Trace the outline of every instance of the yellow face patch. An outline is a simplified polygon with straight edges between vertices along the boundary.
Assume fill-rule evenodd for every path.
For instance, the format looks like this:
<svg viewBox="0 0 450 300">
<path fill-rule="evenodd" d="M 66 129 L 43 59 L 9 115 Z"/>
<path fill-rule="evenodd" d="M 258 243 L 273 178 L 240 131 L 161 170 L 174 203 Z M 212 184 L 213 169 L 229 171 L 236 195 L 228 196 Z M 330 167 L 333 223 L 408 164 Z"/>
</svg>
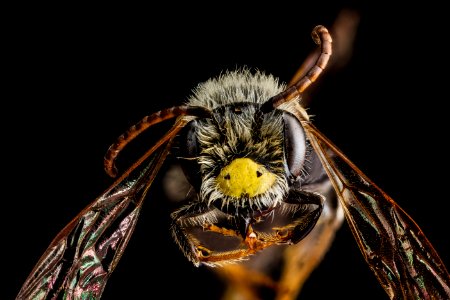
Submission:
<svg viewBox="0 0 450 300">
<path fill-rule="evenodd" d="M 256 196 L 265 192 L 273 185 L 276 180 L 276 176 L 261 165 L 248 158 L 237 158 L 222 169 L 216 180 L 221 191 L 225 195 L 238 198 L 245 195 L 251 197 Z"/>
</svg>

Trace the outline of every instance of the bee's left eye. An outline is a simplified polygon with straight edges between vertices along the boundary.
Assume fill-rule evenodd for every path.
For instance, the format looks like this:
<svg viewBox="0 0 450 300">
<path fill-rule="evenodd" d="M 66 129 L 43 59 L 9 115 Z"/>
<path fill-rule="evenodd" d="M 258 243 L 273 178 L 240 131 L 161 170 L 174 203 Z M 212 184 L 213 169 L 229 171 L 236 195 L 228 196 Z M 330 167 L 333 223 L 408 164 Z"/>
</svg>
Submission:
<svg viewBox="0 0 450 300">
<path fill-rule="evenodd" d="M 297 118 L 290 114 L 291 113 L 283 112 L 284 128 L 284 146 L 286 162 L 289 171 L 291 175 L 295 178 L 301 175 L 302 168 L 305 162 L 306 150 L 306 142 L 304 130 Z"/>
<path fill-rule="evenodd" d="M 196 131 L 197 121 L 193 120 L 184 127 L 180 135 L 179 151 L 176 155 L 180 157 L 180 163 L 185 175 L 190 183 L 194 188 L 198 190 L 201 184 L 201 180 L 200 169 L 199 165 L 196 159 L 199 153 L 198 146 L 198 142 L 196 136 Z"/>
</svg>

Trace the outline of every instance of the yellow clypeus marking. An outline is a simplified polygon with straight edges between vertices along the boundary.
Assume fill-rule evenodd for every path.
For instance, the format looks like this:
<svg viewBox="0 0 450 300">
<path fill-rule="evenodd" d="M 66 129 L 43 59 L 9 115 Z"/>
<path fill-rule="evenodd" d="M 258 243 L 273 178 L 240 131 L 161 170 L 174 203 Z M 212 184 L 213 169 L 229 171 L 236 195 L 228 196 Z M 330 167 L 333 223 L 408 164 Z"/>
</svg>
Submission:
<svg viewBox="0 0 450 300">
<path fill-rule="evenodd" d="M 276 176 L 261 165 L 248 158 L 237 158 L 222 169 L 216 180 L 221 191 L 226 195 L 238 198 L 244 196 L 254 197 L 265 192 L 273 185 L 276 180 Z"/>
</svg>

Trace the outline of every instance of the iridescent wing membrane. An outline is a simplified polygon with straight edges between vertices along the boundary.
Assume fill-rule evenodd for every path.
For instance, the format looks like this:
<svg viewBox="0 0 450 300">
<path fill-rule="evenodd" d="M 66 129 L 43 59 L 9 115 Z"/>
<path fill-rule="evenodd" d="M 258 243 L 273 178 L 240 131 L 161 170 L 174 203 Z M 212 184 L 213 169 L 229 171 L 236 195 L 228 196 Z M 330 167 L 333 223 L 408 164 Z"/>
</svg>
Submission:
<svg viewBox="0 0 450 300">
<path fill-rule="evenodd" d="M 34 268 L 21 289 L 16 299 L 99 299 L 103 291 L 109 277 L 114 270 L 124 251 L 132 234 L 139 216 L 143 202 L 152 183 L 169 152 L 173 139 L 181 128 L 186 124 L 186 119 L 180 118 L 166 135 L 126 172 L 119 178 L 105 192 L 82 211 L 57 235 Z"/>
<path fill-rule="evenodd" d="M 307 120 L 303 119 L 296 109 L 290 112 L 298 117 L 302 124 L 309 140 L 320 159 L 332 183 L 341 204 L 348 224 L 367 263 L 391 299 L 450 299 L 450 277 L 440 257 L 419 227 L 407 213 L 360 170 L 327 138 L 312 124 Z"/>
</svg>

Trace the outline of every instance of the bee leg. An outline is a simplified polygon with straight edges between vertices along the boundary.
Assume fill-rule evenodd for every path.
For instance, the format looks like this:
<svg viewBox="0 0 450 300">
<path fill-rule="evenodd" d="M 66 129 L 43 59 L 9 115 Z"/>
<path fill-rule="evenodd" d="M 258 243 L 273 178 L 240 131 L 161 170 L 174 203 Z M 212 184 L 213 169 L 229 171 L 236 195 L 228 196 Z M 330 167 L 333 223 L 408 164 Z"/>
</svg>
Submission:
<svg viewBox="0 0 450 300">
<path fill-rule="evenodd" d="M 214 208 L 210 208 L 200 202 L 196 202 L 182 207 L 171 214 L 172 222 L 171 229 L 173 238 L 189 261 L 193 262 L 197 267 L 202 263 L 211 266 L 220 265 L 225 262 L 238 261 L 246 257 L 277 243 L 279 239 L 276 237 L 268 240 L 260 239 L 255 235 L 249 234 L 244 240 L 234 222 L 228 221 L 229 216 Z M 201 235 L 196 235 L 200 232 L 194 233 L 199 229 L 203 232 L 212 232 L 225 236 L 234 237 L 245 242 L 247 247 L 221 251 L 212 250 L 202 244 Z M 220 226 L 221 221 L 224 222 L 224 226 Z"/>
<path fill-rule="evenodd" d="M 198 251 L 207 251 L 207 249 L 200 246 L 200 242 L 191 235 L 188 234 L 185 229 L 188 227 L 195 227 L 204 226 L 204 224 L 209 224 L 214 223 L 215 215 L 215 210 L 207 207 L 204 203 L 199 202 L 195 202 L 182 207 L 171 214 L 172 221 L 171 228 L 172 236 L 186 257 L 198 267 L 200 263 Z"/>
<path fill-rule="evenodd" d="M 224 228 L 225 227 L 220 227 L 214 224 L 207 224 L 204 226 L 204 230 L 206 230 L 217 233 L 221 234 L 224 236 L 231 236 L 236 237 L 240 239 L 242 239 L 241 235 L 236 230 L 232 229 Z"/>
<path fill-rule="evenodd" d="M 343 211 L 335 195 L 330 195 L 325 202 L 322 213 L 316 225 L 311 231 L 303 240 L 296 244 L 286 248 L 283 254 L 283 258 L 284 262 L 280 278 L 278 282 L 279 287 L 275 300 L 291 300 L 296 299 L 306 281 L 312 272 L 322 260 L 328 250 L 334 239 L 336 231 L 339 229 L 343 221 Z"/>
<path fill-rule="evenodd" d="M 280 242 L 284 242 L 296 244 L 309 234 L 316 224 L 322 212 L 325 199 L 323 196 L 317 193 L 303 191 L 301 190 L 291 189 L 287 197 L 278 209 L 283 215 L 287 215 L 294 221 L 285 226 L 273 228 L 276 232 L 276 235 L 280 237 Z"/>
</svg>

